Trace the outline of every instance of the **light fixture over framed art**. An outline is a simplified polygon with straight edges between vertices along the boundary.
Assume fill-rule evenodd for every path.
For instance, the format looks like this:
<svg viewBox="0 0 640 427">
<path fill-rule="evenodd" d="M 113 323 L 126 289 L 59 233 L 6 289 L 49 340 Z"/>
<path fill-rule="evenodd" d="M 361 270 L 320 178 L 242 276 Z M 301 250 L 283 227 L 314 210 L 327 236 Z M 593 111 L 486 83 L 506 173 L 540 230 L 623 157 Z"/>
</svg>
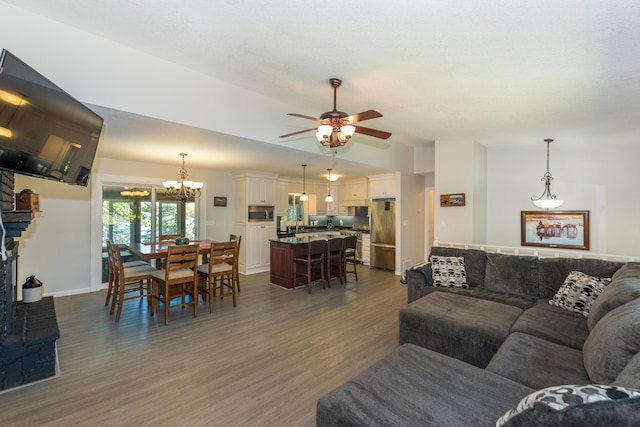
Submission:
<svg viewBox="0 0 640 427">
<path fill-rule="evenodd" d="M 565 201 L 561 199 L 557 199 L 556 195 L 551 192 L 550 187 L 551 182 L 554 178 L 549 171 L 549 144 L 555 140 L 551 139 L 544 139 L 547 144 L 547 169 L 541 180 L 545 183 L 545 187 L 543 192 L 537 199 L 535 195 L 531 197 L 532 203 L 537 207 L 543 209 L 555 209 L 561 206 Z"/>
</svg>

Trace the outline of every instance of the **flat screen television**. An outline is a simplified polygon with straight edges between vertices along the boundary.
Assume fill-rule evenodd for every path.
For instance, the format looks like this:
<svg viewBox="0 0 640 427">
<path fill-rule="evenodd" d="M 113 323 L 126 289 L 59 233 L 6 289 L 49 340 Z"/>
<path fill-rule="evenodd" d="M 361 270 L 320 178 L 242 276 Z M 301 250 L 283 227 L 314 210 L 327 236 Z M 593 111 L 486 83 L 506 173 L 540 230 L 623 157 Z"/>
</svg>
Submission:
<svg viewBox="0 0 640 427">
<path fill-rule="evenodd" d="M 0 55 L 0 168 L 16 173 L 65 182 L 74 185 L 87 186 L 103 125 L 103 119 L 8 51 L 3 49 Z"/>
</svg>

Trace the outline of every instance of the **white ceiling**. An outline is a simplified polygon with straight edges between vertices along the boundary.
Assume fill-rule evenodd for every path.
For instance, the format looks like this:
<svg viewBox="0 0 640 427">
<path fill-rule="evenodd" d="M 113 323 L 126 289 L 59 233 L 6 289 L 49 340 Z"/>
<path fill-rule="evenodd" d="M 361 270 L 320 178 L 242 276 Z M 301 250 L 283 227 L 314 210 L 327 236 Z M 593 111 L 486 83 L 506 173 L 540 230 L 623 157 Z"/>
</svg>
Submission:
<svg viewBox="0 0 640 427">
<path fill-rule="evenodd" d="M 605 144 L 613 148 L 640 147 L 640 3 L 636 0 L 481 0 L 431 0 L 413 1 L 363 0 L 310 2 L 298 0 L 173 0 L 55 0 L 2 0 L 16 6 L 166 60 L 171 61 L 237 86 L 297 107 L 292 112 L 315 116 L 332 109 L 332 91 L 327 79 L 338 76 L 344 83 L 338 91 L 338 108 L 351 114 L 372 108 L 385 115 L 362 125 L 392 132 L 389 144 L 425 145 L 437 140 L 475 141 L 488 146 L 539 147 L 544 151 L 543 138 L 556 138 L 556 149 L 576 149 Z M 96 106 L 110 123 L 111 138 L 137 142 L 128 156 L 147 150 L 157 141 L 146 137 L 151 119 Z M 243 155 L 245 164 L 258 161 L 268 167 L 291 167 L 307 161 L 308 154 L 285 148 L 278 155 L 279 164 L 273 166 L 273 145 L 257 145 Z M 312 127 L 314 122 L 282 115 L 281 134 Z M 378 144 L 371 137 L 355 135 L 353 143 Z M 207 140 L 210 133 L 197 129 L 192 132 Z M 233 144 L 233 136 L 226 134 L 227 140 L 227 149 Z M 272 141 L 275 135 L 265 135 L 264 141 Z M 172 132 L 167 124 L 164 135 Z"/>
</svg>

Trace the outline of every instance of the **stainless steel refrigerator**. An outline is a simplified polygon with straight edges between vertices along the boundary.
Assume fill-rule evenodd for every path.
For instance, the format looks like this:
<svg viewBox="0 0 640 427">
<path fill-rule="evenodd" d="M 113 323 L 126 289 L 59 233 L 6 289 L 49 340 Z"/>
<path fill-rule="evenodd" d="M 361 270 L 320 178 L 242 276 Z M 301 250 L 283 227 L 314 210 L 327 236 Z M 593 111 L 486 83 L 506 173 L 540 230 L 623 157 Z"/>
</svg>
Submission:
<svg viewBox="0 0 640 427">
<path fill-rule="evenodd" d="M 371 243 L 370 247 L 371 259 L 371 266 L 377 268 L 395 271 L 395 244 L 396 237 L 395 233 L 396 211 L 395 199 L 373 199 L 371 205 L 371 227 L 370 231 L 371 235 Z"/>
</svg>

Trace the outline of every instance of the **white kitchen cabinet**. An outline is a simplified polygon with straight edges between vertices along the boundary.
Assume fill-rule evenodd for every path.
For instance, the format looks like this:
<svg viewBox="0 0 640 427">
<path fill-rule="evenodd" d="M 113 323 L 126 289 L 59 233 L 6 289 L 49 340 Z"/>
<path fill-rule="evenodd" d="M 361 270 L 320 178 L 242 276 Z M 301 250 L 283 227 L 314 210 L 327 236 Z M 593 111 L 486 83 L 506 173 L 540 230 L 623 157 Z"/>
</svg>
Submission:
<svg viewBox="0 0 640 427">
<path fill-rule="evenodd" d="M 395 174 L 383 174 L 385 175 L 370 176 L 369 181 L 370 195 L 371 199 L 380 198 L 396 198 L 396 183 Z"/>
<path fill-rule="evenodd" d="M 345 204 L 351 201 L 357 201 L 359 202 L 368 199 L 367 183 L 368 184 L 366 177 L 365 179 L 361 179 L 346 181 L 342 184 L 340 191 L 341 199 Z M 357 206 L 352 204 L 351 206 Z"/>
<path fill-rule="evenodd" d="M 361 259 L 363 264 L 366 265 L 370 265 L 370 234 L 368 233 L 363 233 L 362 236 L 362 250 Z"/>
<path fill-rule="evenodd" d="M 288 208 L 289 200 L 288 195 L 289 191 L 289 187 L 288 183 L 280 180 L 278 180 L 276 186 L 276 215 L 286 216 L 288 212 Z"/>
<path fill-rule="evenodd" d="M 343 182 L 340 186 L 340 198 L 338 215 L 348 215 L 348 207 L 353 206 L 368 206 L 368 182 L 366 178 L 362 179 L 356 179 Z"/>
<path fill-rule="evenodd" d="M 276 238 L 276 228 L 275 223 L 261 223 L 257 224 L 250 224 L 246 226 L 246 238 L 243 238 L 241 247 L 245 248 L 244 253 L 245 257 L 243 265 L 244 269 L 243 273 L 250 274 L 269 270 L 270 258 L 269 252 L 270 250 L 270 244 L 269 240 Z"/>
<path fill-rule="evenodd" d="M 247 179 L 248 205 L 258 205 L 262 204 L 267 205 L 276 205 L 276 179 L 260 178 L 255 178 L 251 177 Z"/>
</svg>

